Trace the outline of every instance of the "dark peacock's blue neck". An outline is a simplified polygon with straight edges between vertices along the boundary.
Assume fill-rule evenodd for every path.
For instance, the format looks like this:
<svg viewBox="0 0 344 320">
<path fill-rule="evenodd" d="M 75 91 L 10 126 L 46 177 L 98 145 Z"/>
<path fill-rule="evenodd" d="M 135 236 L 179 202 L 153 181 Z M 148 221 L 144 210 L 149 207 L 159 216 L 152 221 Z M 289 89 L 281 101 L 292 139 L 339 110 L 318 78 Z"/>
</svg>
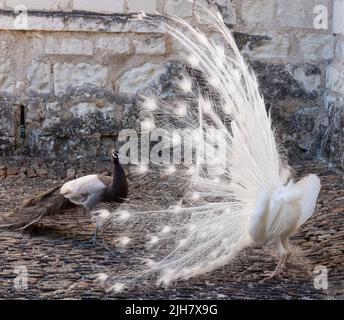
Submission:
<svg viewBox="0 0 344 320">
<path fill-rule="evenodd" d="M 125 197 L 126 199 L 128 192 L 128 188 L 126 176 L 124 171 L 122 167 L 118 161 L 115 161 L 114 164 L 113 169 L 113 173 L 112 175 L 113 179 L 112 183 L 105 192 L 104 199 L 105 202 L 122 202 Z"/>
</svg>

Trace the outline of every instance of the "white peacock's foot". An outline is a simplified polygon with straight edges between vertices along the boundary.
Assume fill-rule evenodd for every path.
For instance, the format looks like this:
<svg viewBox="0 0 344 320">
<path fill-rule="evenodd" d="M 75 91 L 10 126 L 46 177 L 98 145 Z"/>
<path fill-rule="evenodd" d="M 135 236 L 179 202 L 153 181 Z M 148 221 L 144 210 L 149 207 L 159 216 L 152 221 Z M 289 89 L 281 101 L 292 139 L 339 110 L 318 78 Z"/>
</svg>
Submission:
<svg viewBox="0 0 344 320">
<path fill-rule="evenodd" d="M 277 277 L 283 276 L 285 273 L 281 265 L 279 268 L 274 270 L 273 272 L 269 271 L 264 271 L 264 275 L 265 277 L 260 281 L 258 282 L 263 283 L 264 283 L 269 280 L 273 279 Z"/>
<path fill-rule="evenodd" d="M 285 269 L 286 267 L 287 262 L 291 254 L 289 253 L 285 258 L 281 266 L 281 269 Z"/>
<path fill-rule="evenodd" d="M 113 252 L 108 246 L 103 237 L 103 235 L 100 229 L 98 228 L 96 228 L 94 233 L 93 235 L 92 242 L 94 246 L 98 246 L 102 247 L 111 252 Z M 100 235 L 101 241 L 98 240 L 98 234 Z"/>
<path fill-rule="evenodd" d="M 100 245 L 100 244 L 97 239 L 97 234 L 95 233 L 92 238 L 92 242 L 94 246 L 96 246 Z"/>
</svg>

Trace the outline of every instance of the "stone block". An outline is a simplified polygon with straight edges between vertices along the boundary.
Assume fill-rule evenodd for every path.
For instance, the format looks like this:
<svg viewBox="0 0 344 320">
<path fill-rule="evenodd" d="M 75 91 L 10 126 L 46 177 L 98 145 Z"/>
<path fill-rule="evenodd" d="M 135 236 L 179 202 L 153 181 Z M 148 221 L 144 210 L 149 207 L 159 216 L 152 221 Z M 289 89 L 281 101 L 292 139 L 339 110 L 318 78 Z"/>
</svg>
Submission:
<svg viewBox="0 0 344 320">
<path fill-rule="evenodd" d="M 134 13 L 144 11 L 142 12 L 149 13 L 154 13 L 157 9 L 157 0 L 143 0 L 145 1 L 139 0 L 128 0 L 128 7 L 129 13 Z"/>
<path fill-rule="evenodd" d="M 48 128 L 52 127 L 61 123 L 61 119 L 63 115 L 63 111 L 60 105 L 56 102 L 51 102 L 46 104 L 46 116 L 42 124 L 43 128 Z"/>
<path fill-rule="evenodd" d="M 250 27 L 255 28 L 258 26 L 264 26 L 268 27 L 272 22 L 274 18 L 274 0 L 247 0 L 243 2 L 241 9 L 241 16 L 244 22 L 248 26 L 252 26 Z"/>
<path fill-rule="evenodd" d="M 106 86 L 108 77 L 108 71 L 107 67 L 98 64 L 94 65 L 84 63 L 74 64 L 62 63 L 58 63 L 54 65 L 54 86 L 56 95 L 63 95 L 68 88 L 72 88 L 81 87 L 85 85 L 102 88 L 102 87 Z"/>
<path fill-rule="evenodd" d="M 333 58 L 334 46 L 334 39 L 333 35 L 328 35 L 313 33 L 303 33 L 296 36 L 296 38 L 299 46 L 299 50 L 303 56 L 303 58 L 306 62 L 309 61 L 329 59 Z"/>
<path fill-rule="evenodd" d="M 74 38 L 58 38 L 50 37 L 46 39 L 45 50 L 45 54 L 70 55 L 93 55 L 93 45 L 91 41 L 87 40 L 82 40 Z"/>
<path fill-rule="evenodd" d="M 166 0 L 164 10 L 165 14 L 174 15 L 178 16 L 182 18 L 191 17 L 193 14 L 193 8 L 194 4 L 193 1 L 181 0 Z"/>
<path fill-rule="evenodd" d="M 248 56 L 253 59 L 285 59 L 288 57 L 290 44 L 288 37 L 283 35 L 275 35 L 268 39 L 263 39 L 259 40 L 253 44 L 249 42 L 242 48 L 242 53 Z"/>
<path fill-rule="evenodd" d="M 33 62 L 30 66 L 28 71 L 29 91 L 33 91 L 40 94 L 47 94 L 51 92 L 53 86 L 52 79 L 50 71 L 50 65 L 46 63 L 37 62 Z"/>
<path fill-rule="evenodd" d="M 320 89 L 321 83 L 321 74 L 320 69 L 315 66 L 307 64 L 302 64 L 300 65 L 288 65 L 287 69 L 293 77 L 297 81 L 302 84 L 306 91 L 309 92 L 317 91 Z"/>
<path fill-rule="evenodd" d="M 72 106 L 70 110 L 73 117 L 80 118 L 87 117 L 91 117 L 97 112 L 101 113 L 104 118 L 112 118 L 113 115 L 114 107 L 111 105 L 104 107 L 97 107 L 96 104 L 92 103 L 86 103 L 82 102 Z"/>
<path fill-rule="evenodd" d="M 128 38 L 123 38 L 103 37 L 98 38 L 95 43 L 95 48 L 98 49 L 106 51 L 106 53 L 111 54 L 123 54 L 129 52 L 130 48 L 130 43 Z"/>
<path fill-rule="evenodd" d="M 89 11 L 93 12 L 106 13 L 123 13 L 124 11 L 124 0 L 96 0 L 98 1 L 90 0 L 73 0 L 73 9 L 76 10 Z"/>
<path fill-rule="evenodd" d="M 28 10 L 63 10 L 68 8 L 68 1 L 64 0 L 24 0 L 26 1 L 20 0 L 7 0 L 6 5 L 7 3 L 7 7 L 11 8 L 15 8 L 17 6 L 24 6 L 28 8 Z"/>
<path fill-rule="evenodd" d="M 344 35 L 344 21 L 343 17 L 344 13 L 344 1 L 342 0 L 334 0 L 333 9 L 333 32 L 335 33 Z"/>
<path fill-rule="evenodd" d="M 150 39 L 142 40 L 135 40 L 134 39 L 133 44 L 135 48 L 135 53 L 138 54 L 149 54 L 154 55 L 165 54 L 166 50 L 166 48 L 164 38 L 148 38 Z"/>
<path fill-rule="evenodd" d="M 14 67 L 14 62 L 11 57 L 0 57 L 0 92 L 13 93 L 15 88 L 16 81 L 16 77 Z"/>
<path fill-rule="evenodd" d="M 127 71 L 119 80 L 119 92 L 126 94 L 135 94 L 141 91 L 150 86 L 151 83 L 158 77 L 162 74 L 161 65 L 157 63 L 147 63 Z"/>
<path fill-rule="evenodd" d="M 335 66 L 337 65 L 333 64 L 328 67 L 326 76 L 327 88 L 334 92 L 343 96 L 344 96 L 344 67 L 340 68 L 340 66 Z"/>
</svg>

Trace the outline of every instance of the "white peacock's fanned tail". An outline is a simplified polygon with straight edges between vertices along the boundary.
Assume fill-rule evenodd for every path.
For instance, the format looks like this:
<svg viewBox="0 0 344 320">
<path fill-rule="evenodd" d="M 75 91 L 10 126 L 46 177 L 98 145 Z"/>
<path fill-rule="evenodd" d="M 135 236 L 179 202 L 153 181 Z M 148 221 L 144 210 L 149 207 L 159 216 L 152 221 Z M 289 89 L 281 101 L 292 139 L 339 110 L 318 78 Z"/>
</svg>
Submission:
<svg viewBox="0 0 344 320">
<path fill-rule="evenodd" d="M 169 133 L 190 130 L 190 134 L 181 140 L 175 133 L 163 142 L 163 151 L 182 152 L 192 154 L 192 163 L 151 165 L 134 167 L 129 198 L 115 210 L 108 208 L 97 210 L 95 214 L 106 212 L 104 221 L 118 232 L 117 245 L 127 247 L 128 269 L 121 272 L 110 269 L 105 282 L 113 284 L 112 289 L 116 291 L 149 280 L 165 286 L 178 279 L 185 279 L 211 271 L 230 262 L 238 252 L 253 243 L 247 231 L 248 219 L 262 190 L 272 191 L 284 184 L 282 171 L 284 160 L 279 152 L 264 101 L 260 94 L 257 80 L 253 72 L 245 62 L 232 35 L 217 12 L 202 8 L 205 12 L 202 23 L 221 36 L 221 41 L 212 41 L 201 31 L 178 17 L 168 17 L 161 22 L 168 34 L 182 45 L 182 57 L 205 81 L 209 90 L 202 89 L 187 75 L 179 81 L 180 99 L 169 103 L 153 96 L 143 97 L 142 110 L 144 118 L 142 127 L 147 131 L 159 128 Z"/>
</svg>

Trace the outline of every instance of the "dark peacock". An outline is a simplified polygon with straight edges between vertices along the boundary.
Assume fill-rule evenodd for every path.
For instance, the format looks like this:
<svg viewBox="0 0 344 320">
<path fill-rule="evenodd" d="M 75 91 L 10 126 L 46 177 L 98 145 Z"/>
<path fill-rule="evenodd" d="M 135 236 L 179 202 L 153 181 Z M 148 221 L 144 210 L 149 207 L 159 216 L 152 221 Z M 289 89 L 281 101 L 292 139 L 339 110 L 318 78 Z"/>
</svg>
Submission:
<svg viewBox="0 0 344 320">
<path fill-rule="evenodd" d="M 4 229 L 19 230 L 24 230 L 36 224 L 45 217 L 63 213 L 67 210 L 79 207 L 83 208 L 88 212 L 101 203 L 122 203 L 128 194 L 128 184 L 125 172 L 119 160 L 119 155 L 117 151 L 112 151 L 112 156 L 113 168 L 112 177 L 103 175 L 95 174 L 89 175 L 72 180 L 62 185 L 57 186 L 27 200 L 20 206 L 0 220 L 0 228 Z M 94 241 L 97 233 L 96 229 Z"/>
</svg>

